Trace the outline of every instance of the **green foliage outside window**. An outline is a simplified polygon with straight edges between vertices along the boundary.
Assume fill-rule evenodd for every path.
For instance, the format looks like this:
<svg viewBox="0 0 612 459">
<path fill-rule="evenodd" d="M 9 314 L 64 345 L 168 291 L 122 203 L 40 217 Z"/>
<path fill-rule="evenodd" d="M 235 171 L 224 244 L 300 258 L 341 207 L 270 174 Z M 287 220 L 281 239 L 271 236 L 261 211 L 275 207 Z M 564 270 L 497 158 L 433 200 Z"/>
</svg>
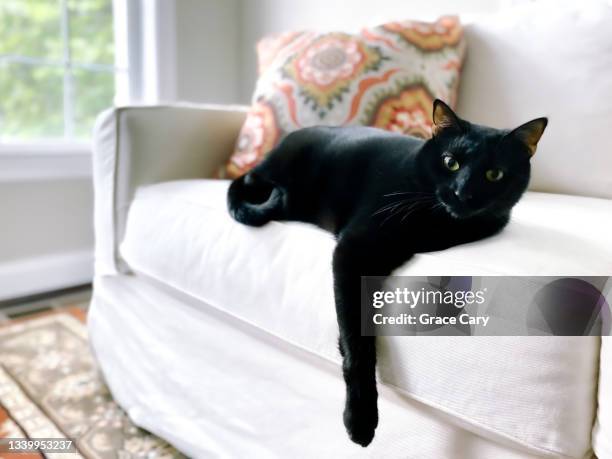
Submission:
<svg viewBox="0 0 612 459">
<path fill-rule="evenodd" d="M 114 92 L 114 54 L 112 0 L 0 0 L 0 138 L 20 140 L 63 137 L 74 138 L 89 138 L 96 114 L 112 104 Z"/>
</svg>

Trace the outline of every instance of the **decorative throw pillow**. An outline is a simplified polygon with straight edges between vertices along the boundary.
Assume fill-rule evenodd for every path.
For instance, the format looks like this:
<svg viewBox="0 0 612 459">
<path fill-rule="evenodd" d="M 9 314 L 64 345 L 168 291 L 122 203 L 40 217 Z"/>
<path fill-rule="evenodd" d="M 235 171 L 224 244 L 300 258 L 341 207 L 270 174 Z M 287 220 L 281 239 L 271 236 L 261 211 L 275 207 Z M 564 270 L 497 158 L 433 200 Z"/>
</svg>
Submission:
<svg viewBox="0 0 612 459">
<path fill-rule="evenodd" d="M 285 134 L 301 128 L 317 125 L 361 125 L 372 126 L 426 138 L 430 136 L 432 123 L 431 114 L 433 100 L 438 97 L 454 107 L 465 46 L 462 28 L 457 17 L 443 17 L 432 23 L 409 21 L 388 23 L 377 27 L 364 29 L 357 35 L 342 33 L 289 32 L 262 39 L 257 46 L 259 69 L 259 77 L 253 98 L 253 103 L 240 133 L 234 153 L 226 167 L 225 176 L 229 178 L 240 176 L 260 162 Z"/>
</svg>

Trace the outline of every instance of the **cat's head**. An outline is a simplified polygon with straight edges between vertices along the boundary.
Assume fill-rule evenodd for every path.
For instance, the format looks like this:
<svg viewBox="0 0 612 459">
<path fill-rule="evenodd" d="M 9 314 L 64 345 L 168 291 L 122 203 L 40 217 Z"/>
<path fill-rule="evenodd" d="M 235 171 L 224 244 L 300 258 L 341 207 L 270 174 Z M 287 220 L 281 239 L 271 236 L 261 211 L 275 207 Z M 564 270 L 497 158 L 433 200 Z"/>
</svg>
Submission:
<svg viewBox="0 0 612 459">
<path fill-rule="evenodd" d="M 443 101 L 435 100 L 433 110 L 433 136 L 424 146 L 422 158 L 425 162 L 438 200 L 446 211 L 455 218 L 465 218 L 486 213 L 506 212 L 518 201 L 526 189 L 530 178 L 530 161 L 536 150 L 537 144 L 547 125 L 547 118 L 538 118 L 523 124 L 512 130 L 501 130 L 470 123 L 460 118 Z"/>
</svg>

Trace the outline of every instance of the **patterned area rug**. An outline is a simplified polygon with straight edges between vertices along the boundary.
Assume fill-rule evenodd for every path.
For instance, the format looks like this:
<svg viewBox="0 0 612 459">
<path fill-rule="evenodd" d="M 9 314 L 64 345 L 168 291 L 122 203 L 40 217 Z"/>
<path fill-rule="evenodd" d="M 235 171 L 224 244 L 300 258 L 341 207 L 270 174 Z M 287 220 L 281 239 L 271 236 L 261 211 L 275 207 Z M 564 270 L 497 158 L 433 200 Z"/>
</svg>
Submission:
<svg viewBox="0 0 612 459">
<path fill-rule="evenodd" d="M 88 344 L 83 310 L 72 310 L 23 320 L 0 327 L 0 438 L 69 438 L 75 441 L 79 454 L 46 454 L 44 457 L 64 457 L 69 458 L 82 457 L 95 459 L 118 458 L 180 458 L 184 457 L 167 443 L 133 424 L 122 409 L 115 403 L 96 366 Z M 0 458 L 13 458 L 26 459 L 43 457 L 39 454 L 19 454 L 9 455 L 0 453 Z"/>
</svg>

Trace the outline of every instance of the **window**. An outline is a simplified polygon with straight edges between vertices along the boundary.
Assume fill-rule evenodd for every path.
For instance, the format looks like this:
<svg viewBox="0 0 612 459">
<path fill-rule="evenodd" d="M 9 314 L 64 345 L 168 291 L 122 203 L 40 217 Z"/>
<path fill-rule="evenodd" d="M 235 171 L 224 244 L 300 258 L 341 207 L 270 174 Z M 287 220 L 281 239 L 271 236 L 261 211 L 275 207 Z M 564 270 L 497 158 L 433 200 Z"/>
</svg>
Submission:
<svg viewBox="0 0 612 459">
<path fill-rule="evenodd" d="M 99 112 L 113 104 L 116 83 L 126 71 L 115 66 L 115 49 L 113 19 L 113 0 L 1 0 L 0 5 L 0 23 L 2 27 L 0 35 L 0 141 L 23 141 L 53 139 L 86 139 L 90 136 L 95 118 Z"/>
</svg>

